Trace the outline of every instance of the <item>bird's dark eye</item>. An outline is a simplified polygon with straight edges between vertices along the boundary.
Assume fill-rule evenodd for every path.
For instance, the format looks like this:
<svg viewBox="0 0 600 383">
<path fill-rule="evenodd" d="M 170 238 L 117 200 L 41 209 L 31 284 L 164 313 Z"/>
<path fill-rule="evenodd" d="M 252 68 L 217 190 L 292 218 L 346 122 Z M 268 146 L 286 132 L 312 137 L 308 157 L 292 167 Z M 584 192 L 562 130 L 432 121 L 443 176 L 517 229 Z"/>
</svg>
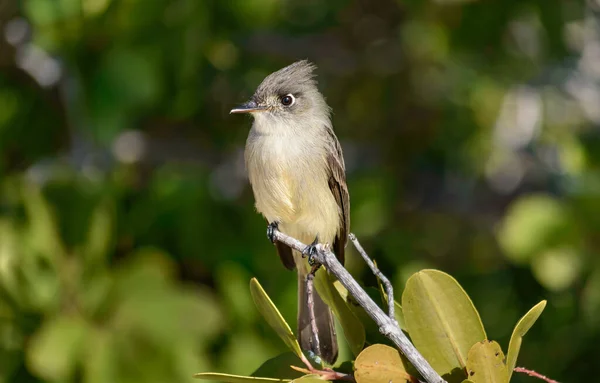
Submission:
<svg viewBox="0 0 600 383">
<path fill-rule="evenodd" d="M 287 106 L 291 106 L 295 101 L 295 99 L 293 95 L 292 94 L 288 94 L 280 98 L 282 105 Z"/>
</svg>

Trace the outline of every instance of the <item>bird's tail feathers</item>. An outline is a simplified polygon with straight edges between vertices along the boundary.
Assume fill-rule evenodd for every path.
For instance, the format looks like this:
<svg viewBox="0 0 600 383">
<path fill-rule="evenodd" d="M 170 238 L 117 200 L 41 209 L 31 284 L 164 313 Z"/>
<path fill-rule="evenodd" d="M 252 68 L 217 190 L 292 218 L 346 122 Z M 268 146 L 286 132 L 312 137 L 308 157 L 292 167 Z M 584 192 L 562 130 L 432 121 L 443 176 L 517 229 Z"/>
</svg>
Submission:
<svg viewBox="0 0 600 383">
<path fill-rule="evenodd" d="M 308 296 L 306 286 L 306 273 L 298 271 L 298 339 L 303 350 L 312 352 L 319 355 L 324 361 L 331 365 L 334 363 L 338 355 L 338 345 L 333 314 L 331 310 L 321 298 L 316 289 L 313 289 L 313 296 L 315 319 L 319 343 L 320 353 L 315 350 L 315 343 L 310 321 L 310 312 L 308 304 Z"/>
</svg>

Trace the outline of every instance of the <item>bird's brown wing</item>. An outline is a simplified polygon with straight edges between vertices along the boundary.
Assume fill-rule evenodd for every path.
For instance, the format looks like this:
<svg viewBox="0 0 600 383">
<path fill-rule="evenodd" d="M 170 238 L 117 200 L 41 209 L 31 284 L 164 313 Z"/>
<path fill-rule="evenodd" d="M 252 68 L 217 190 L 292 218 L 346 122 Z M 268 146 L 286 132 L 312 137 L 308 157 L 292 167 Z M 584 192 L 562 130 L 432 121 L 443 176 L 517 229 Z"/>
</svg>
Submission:
<svg viewBox="0 0 600 383">
<path fill-rule="evenodd" d="M 292 249 L 286 245 L 282 243 L 277 241 L 275 244 L 277 251 L 278 254 L 283 264 L 287 269 L 292 270 L 296 267 L 294 259 L 292 252 Z"/>
<path fill-rule="evenodd" d="M 346 182 L 345 167 L 341 145 L 332 130 L 329 130 L 331 136 L 333 147 L 327 158 L 328 167 L 330 172 L 328 183 L 331 191 L 340 209 L 340 216 L 341 222 L 340 227 L 333 244 L 333 249 L 340 263 L 344 264 L 345 256 L 345 248 L 348 238 L 350 227 L 350 206 L 349 195 Z"/>
<path fill-rule="evenodd" d="M 288 270 L 292 270 L 296 267 L 294 258 L 292 253 L 292 249 L 283 243 L 277 241 L 274 243 L 278 254 L 283 264 Z M 267 224 L 271 224 L 270 223 L 267 219 Z"/>
</svg>

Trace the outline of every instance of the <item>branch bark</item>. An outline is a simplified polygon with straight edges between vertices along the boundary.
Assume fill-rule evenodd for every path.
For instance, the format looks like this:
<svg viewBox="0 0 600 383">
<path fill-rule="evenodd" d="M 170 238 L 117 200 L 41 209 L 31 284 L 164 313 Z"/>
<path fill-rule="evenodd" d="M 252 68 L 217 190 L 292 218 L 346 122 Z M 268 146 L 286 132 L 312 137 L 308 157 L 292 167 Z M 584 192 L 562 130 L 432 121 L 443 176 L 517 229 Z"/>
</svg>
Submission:
<svg viewBox="0 0 600 383">
<path fill-rule="evenodd" d="M 549 378 L 543 375 L 532 370 L 529 370 L 525 368 L 521 367 L 515 367 L 513 371 L 521 373 L 524 373 L 532 377 L 535 377 L 539 379 L 543 380 L 548 383 L 560 383 L 557 381 Z"/>
<path fill-rule="evenodd" d="M 395 309 L 393 288 L 391 283 L 387 277 L 377 268 L 375 264 L 370 258 L 354 234 L 350 233 L 349 237 L 355 247 L 364 260 L 370 268 L 374 275 L 375 275 L 379 278 L 383 285 L 387 296 L 388 314 L 389 318 L 393 320 L 395 325 L 398 326 L 398 323 L 395 318 Z"/>
<path fill-rule="evenodd" d="M 416 349 L 399 327 L 394 317 L 388 316 L 368 295 L 360 286 L 357 282 L 337 259 L 334 253 L 321 244 L 317 244 L 314 256 L 315 261 L 321 264 L 331 273 L 336 276 L 339 281 L 349 292 L 374 321 L 378 324 L 380 332 L 391 340 L 400 350 L 428 383 L 447 383 L 435 371 L 424 358 Z M 273 239 L 283 243 L 292 248 L 301 252 L 308 246 L 278 230 L 274 230 Z M 391 288 L 388 293 L 388 298 L 391 298 L 393 308 L 393 298 Z M 357 250 L 366 256 L 365 250 L 361 247 Z M 351 233 L 349 238 L 355 238 L 351 241 L 356 245 L 355 236 Z M 373 269 L 375 265 L 368 264 Z M 370 260 L 367 255 L 366 259 Z"/>
</svg>

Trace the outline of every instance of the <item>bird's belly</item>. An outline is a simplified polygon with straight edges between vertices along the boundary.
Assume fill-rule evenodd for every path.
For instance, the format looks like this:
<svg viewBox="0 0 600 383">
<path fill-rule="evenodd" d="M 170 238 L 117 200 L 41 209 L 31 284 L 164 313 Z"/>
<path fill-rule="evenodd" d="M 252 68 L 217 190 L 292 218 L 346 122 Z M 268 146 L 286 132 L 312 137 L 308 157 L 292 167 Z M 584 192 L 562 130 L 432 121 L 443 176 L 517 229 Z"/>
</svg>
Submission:
<svg viewBox="0 0 600 383">
<path fill-rule="evenodd" d="M 255 198 L 257 210 L 265 216 L 269 222 L 278 221 L 294 221 L 298 215 L 296 198 L 294 197 L 295 182 L 289 172 L 282 169 L 274 169 L 264 168 L 259 170 L 260 174 L 251 175 L 250 178 Z"/>
<path fill-rule="evenodd" d="M 340 211 L 327 182 L 328 174 L 325 161 L 321 160 L 318 154 L 311 156 L 300 154 L 292 147 L 283 148 L 278 152 L 274 152 L 275 145 L 270 145 L 270 150 L 257 153 L 247 159 L 250 180 L 256 201 L 256 208 L 270 222 L 277 221 L 280 225 L 280 229 L 285 233 L 305 243 L 311 243 L 318 234 L 320 242 L 332 243 L 340 225 Z"/>
<path fill-rule="evenodd" d="M 328 184 L 324 183 L 318 187 L 314 187 L 312 193 L 305 195 L 300 204 L 302 206 L 296 218 L 293 222 L 283 222 L 281 226 L 283 232 L 296 238 L 304 243 L 310 243 L 318 236 L 319 242 L 332 244 L 339 229 L 340 225 L 340 215 L 339 208 L 329 189 Z"/>
</svg>

